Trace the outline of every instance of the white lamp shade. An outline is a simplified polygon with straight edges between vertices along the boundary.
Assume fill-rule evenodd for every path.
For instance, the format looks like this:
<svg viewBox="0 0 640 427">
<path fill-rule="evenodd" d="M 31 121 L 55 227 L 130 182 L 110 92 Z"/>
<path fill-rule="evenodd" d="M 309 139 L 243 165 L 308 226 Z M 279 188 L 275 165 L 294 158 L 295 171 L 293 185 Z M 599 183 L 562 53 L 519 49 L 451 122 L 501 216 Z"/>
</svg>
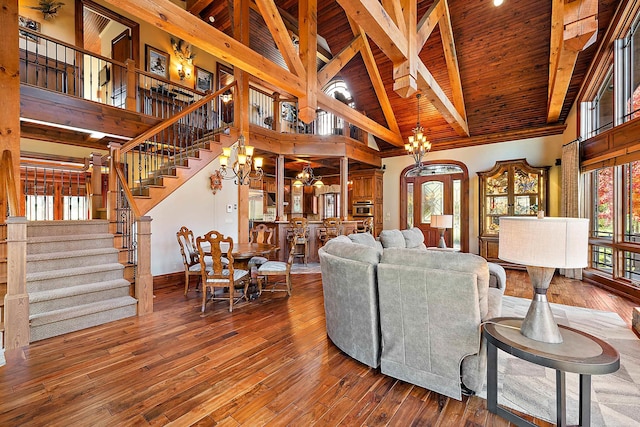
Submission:
<svg viewBox="0 0 640 427">
<path fill-rule="evenodd" d="M 531 217 L 501 217 L 499 227 L 499 258 L 505 261 L 528 266 L 541 267 L 570 268 L 582 268 L 587 266 L 588 256 L 588 242 L 589 220 L 582 218 L 548 217 L 543 218 Z"/>
<path fill-rule="evenodd" d="M 431 220 L 430 225 L 432 228 L 443 229 L 448 229 L 453 227 L 453 215 L 431 215 Z"/>
</svg>

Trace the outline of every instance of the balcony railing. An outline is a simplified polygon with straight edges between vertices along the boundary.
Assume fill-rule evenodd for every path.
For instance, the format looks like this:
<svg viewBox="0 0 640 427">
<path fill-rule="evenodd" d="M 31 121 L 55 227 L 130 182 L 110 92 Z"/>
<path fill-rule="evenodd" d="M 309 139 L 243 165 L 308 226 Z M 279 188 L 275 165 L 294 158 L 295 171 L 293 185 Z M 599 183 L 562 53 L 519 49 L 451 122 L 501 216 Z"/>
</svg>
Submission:
<svg viewBox="0 0 640 427">
<path fill-rule="evenodd" d="M 201 99 L 205 94 L 151 73 L 136 69 L 132 60 L 123 63 L 85 50 L 25 28 L 20 28 L 19 53 L 21 82 L 49 90 L 119 108 L 127 109 L 159 118 L 170 117 L 192 103 Z"/>
<path fill-rule="evenodd" d="M 68 44 L 23 27 L 19 29 L 20 35 L 20 74 L 22 83 L 46 89 L 163 119 L 169 118 L 203 98 L 206 94 L 161 77 L 155 74 L 137 69 L 131 59 L 123 63 Z M 283 99 L 254 86 L 249 89 L 250 123 L 282 133 L 330 135 L 344 135 L 366 143 L 367 133 L 329 112 L 318 110 L 317 119 L 310 123 L 305 123 L 298 119 L 298 104 L 296 99 Z M 217 128 L 233 123 L 233 106 L 218 100 L 207 113 L 205 128 Z"/>
</svg>

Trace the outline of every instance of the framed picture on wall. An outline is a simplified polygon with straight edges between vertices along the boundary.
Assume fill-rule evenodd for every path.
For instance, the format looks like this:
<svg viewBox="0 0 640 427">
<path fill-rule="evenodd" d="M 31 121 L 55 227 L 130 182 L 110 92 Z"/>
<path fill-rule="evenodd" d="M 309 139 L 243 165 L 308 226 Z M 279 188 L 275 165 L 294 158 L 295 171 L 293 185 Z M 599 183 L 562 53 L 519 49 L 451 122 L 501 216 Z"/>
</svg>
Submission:
<svg viewBox="0 0 640 427">
<path fill-rule="evenodd" d="M 146 66 L 146 70 L 149 72 L 168 79 L 169 77 L 169 54 L 153 47 L 149 45 L 145 45 Z"/>
<path fill-rule="evenodd" d="M 31 30 L 35 32 L 41 32 L 41 24 L 38 22 L 26 17 L 20 15 L 18 18 L 18 23 L 19 27 L 25 28 Z M 41 39 L 34 34 L 26 31 L 19 30 L 19 36 L 34 42 L 39 43 Z"/>
<path fill-rule="evenodd" d="M 195 89 L 204 92 L 209 91 L 213 89 L 213 73 L 210 72 L 196 66 L 194 67 L 195 81 Z"/>
</svg>

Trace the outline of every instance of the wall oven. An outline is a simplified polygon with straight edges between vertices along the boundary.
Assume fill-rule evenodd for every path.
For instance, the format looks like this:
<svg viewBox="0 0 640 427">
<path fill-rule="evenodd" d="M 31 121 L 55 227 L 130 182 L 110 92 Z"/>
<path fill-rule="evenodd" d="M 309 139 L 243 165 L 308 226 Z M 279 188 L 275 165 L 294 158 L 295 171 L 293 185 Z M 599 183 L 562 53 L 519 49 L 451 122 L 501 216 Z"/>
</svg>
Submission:
<svg viewBox="0 0 640 427">
<path fill-rule="evenodd" d="M 363 217 L 374 217 L 374 205 L 372 201 L 355 201 L 352 206 L 352 215 L 354 218 Z"/>
</svg>

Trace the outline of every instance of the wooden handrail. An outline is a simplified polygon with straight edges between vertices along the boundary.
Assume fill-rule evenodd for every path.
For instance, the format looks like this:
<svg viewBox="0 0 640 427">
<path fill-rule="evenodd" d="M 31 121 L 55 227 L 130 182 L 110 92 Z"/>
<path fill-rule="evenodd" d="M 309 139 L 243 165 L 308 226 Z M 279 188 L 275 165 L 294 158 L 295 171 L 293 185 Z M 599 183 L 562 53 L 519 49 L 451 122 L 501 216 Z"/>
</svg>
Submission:
<svg viewBox="0 0 640 427">
<path fill-rule="evenodd" d="M 9 216 L 18 216 L 19 208 L 18 199 L 16 189 L 13 166 L 12 155 L 10 150 L 4 150 L 0 164 L 0 181 L 1 191 L 0 195 L 8 201 Z"/>
<path fill-rule="evenodd" d="M 19 30 L 21 34 L 26 33 L 32 34 L 34 39 L 43 39 L 49 41 L 80 53 L 94 57 L 103 61 L 107 62 L 126 68 L 126 64 L 101 55 L 76 46 L 70 44 L 35 31 L 29 29 L 21 26 Z"/>
<path fill-rule="evenodd" d="M 171 117 L 161 122 L 130 141 L 124 144 L 120 150 L 122 154 L 131 150 L 135 147 L 147 141 L 148 139 L 166 129 L 177 122 L 184 117 L 190 114 L 213 99 L 232 87 L 236 86 L 236 81 L 208 95 Z"/>
<path fill-rule="evenodd" d="M 135 216 L 136 220 L 142 216 L 135 202 L 132 194 L 130 190 L 126 179 L 122 171 L 117 167 L 113 168 L 114 169 L 117 177 L 125 193 L 125 195 L 133 212 Z"/>
</svg>

